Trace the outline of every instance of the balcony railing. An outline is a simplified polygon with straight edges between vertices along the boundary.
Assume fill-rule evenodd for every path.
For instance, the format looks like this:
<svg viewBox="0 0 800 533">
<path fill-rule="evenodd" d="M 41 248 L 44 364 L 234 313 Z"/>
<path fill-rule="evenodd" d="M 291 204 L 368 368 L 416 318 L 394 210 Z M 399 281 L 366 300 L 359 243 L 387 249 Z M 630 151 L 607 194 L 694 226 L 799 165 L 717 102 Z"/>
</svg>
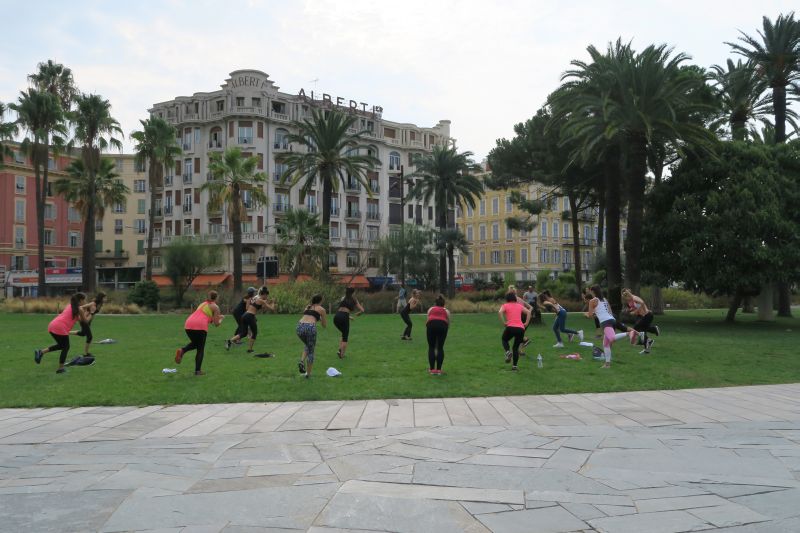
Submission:
<svg viewBox="0 0 800 533">
<path fill-rule="evenodd" d="M 289 203 L 287 202 L 279 202 L 273 204 L 273 209 L 274 213 L 279 214 L 283 214 L 287 212 L 290 208 L 291 207 Z"/>
<path fill-rule="evenodd" d="M 208 145 L 209 149 L 222 149 L 222 142 L 218 140 L 211 140 Z"/>
<path fill-rule="evenodd" d="M 333 217 L 339 217 L 340 213 L 340 211 L 339 207 L 331 207 L 330 212 L 330 216 Z"/>
<path fill-rule="evenodd" d="M 347 180 L 345 187 L 345 190 L 351 192 L 357 192 L 357 193 L 361 191 L 361 185 L 359 182 L 355 181 L 351 181 Z"/>
<path fill-rule="evenodd" d="M 361 218 L 361 212 L 357 209 L 348 209 L 346 213 L 345 214 L 345 218 L 350 219 L 356 219 L 360 220 Z"/>
<path fill-rule="evenodd" d="M 184 184 L 191 184 L 192 182 L 192 174 L 184 174 L 182 179 Z"/>
<path fill-rule="evenodd" d="M 115 251 L 108 250 L 104 251 L 100 251 L 95 253 L 95 258 L 99 260 L 126 259 L 130 258 L 129 257 L 129 252 L 123 250 Z"/>
<path fill-rule="evenodd" d="M 243 106 L 234 106 L 232 113 L 248 114 L 252 114 L 262 116 L 266 115 L 265 109 L 263 107 Z"/>
<path fill-rule="evenodd" d="M 277 171 L 273 172 L 273 180 L 275 183 L 279 183 L 281 182 L 281 178 L 284 171 L 280 170 L 282 171 Z"/>
<path fill-rule="evenodd" d="M 372 211 L 368 210 L 366 216 L 368 220 L 380 220 L 380 213 L 377 211 Z"/>
<path fill-rule="evenodd" d="M 270 112 L 270 117 L 276 120 L 287 122 L 289 121 L 289 117 L 287 114 L 275 112 L 275 111 Z"/>
<path fill-rule="evenodd" d="M 182 145 L 182 149 L 185 151 L 191 151 L 192 149 L 192 144 L 190 143 L 183 143 Z"/>
<path fill-rule="evenodd" d="M 164 214 L 167 216 L 171 216 L 173 213 L 173 206 L 169 205 L 165 206 L 164 205 L 163 211 L 164 209 Z"/>
<path fill-rule="evenodd" d="M 182 210 L 183 210 L 183 213 L 191 213 L 192 211 L 192 204 L 190 203 L 184 203 Z"/>
<path fill-rule="evenodd" d="M 290 144 L 286 141 L 277 141 L 279 142 L 274 142 L 273 146 L 274 150 L 289 150 L 290 148 Z"/>
<path fill-rule="evenodd" d="M 197 235 L 185 234 L 182 236 L 169 235 L 171 236 L 154 237 L 153 247 L 157 248 L 168 245 L 174 240 L 182 238 L 188 238 L 199 244 L 233 244 L 233 232 L 227 232 L 225 233 L 213 233 Z M 276 241 L 275 236 L 262 232 L 242 232 L 242 244 L 275 244 Z"/>
<path fill-rule="evenodd" d="M 373 193 L 379 193 L 380 191 L 380 187 L 378 183 L 379 182 L 373 181 L 369 183 L 370 189 Z"/>
<path fill-rule="evenodd" d="M 174 179 L 172 175 L 168 175 L 164 177 L 164 182 L 165 186 L 170 187 L 173 185 L 173 179 Z"/>
<path fill-rule="evenodd" d="M 306 203 L 305 208 L 309 213 L 317 213 L 317 205 L 312 205 L 307 204 Z"/>
<path fill-rule="evenodd" d="M 253 143 L 253 138 L 251 137 L 239 137 L 238 140 L 238 144 L 244 144 L 248 145 Z"/>
</svg>

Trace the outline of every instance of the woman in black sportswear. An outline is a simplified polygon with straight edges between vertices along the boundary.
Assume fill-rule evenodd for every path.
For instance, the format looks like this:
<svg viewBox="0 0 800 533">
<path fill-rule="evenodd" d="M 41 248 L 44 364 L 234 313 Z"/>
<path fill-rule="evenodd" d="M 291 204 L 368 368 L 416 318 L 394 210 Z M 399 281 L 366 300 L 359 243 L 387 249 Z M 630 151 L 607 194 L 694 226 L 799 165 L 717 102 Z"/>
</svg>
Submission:
<svg viewBox="0 0 800 533">
<path fill-rule="evenodd" d="M 239 300 L 238 304 L 234 308 L 231 313 L 236 323 L 236 327 L 234 335 L 238 334 L 239 330 L 241 326 L 241 319 L 244 313 L 246 312 L 247 302 L 255 296 L 257 291 L 254 287 L 249 287 L 247 290 L 247 294 Z M 237 344 L 241 344 L 238 341 Z"/>
<path fill-rule="evenodd" d="M 226 349 L 229 350 L 232 344 L 249 335 L 249 344 L 247 353 L 252 353 L 254 344 L 258 334 L 256 315 L 262 308 L 274 311 L 276 307 L 274 303 L 269 302 L 267 298 L 269 292 L 267 286 L 262 286 L 258 294 L 249 300 L 246 305 L 246 311 L 241 318 L 241 324 L 238 333 L 233 337 L 226 341 Z"/>
<path fill-rule="evenodd" d="M 350 321 L 364 312 L 364 308 L 354 296 L 354 288 L 348 287 L 343 298 L 339 302 L 337 311 L 332 322 L 341 333 L 341 338 L 338 353 L 339 358 L 344 358 L 348 343 L 350 325 Z M 350 314 L 355 311 L 354 315 Z"/>
<path fill-rule="evenodd" d="M 70 331 L 70 333 L 78 336 L 85 337 L 85 344 L 84 355 L 88 356 L 92 355 L 89 351 L 93 338 L 91 327 L 91 323 L 96 315 L 102 307 L 106 294 L 103 292 L 98 292 L 92 301 L 81 306 L 80 331 Z"/>
<path fill-rule="evenodd" d="M 407 302 L 406 306 L 401 310 L 400 315 L 406 325 L 404 332 L 400 340 L 411 340 L 411 333 L 413 325 L 412 321 L 410 319 L 410 313 L 412 309 L 418 308 L 421 306 L 421 302 L 419 298 L 420 291 L 416 289 L 413 289 L 411 298 Z"/>
</svg>

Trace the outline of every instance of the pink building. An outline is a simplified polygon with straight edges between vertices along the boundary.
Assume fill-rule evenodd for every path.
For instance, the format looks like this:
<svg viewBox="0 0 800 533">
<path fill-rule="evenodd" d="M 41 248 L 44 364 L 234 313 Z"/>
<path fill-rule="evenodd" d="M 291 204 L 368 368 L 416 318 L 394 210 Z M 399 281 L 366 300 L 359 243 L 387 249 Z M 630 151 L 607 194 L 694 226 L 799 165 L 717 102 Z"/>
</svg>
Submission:
<svg viewBox="0 0 800 533">
<path fill-rule="evenodd" d="M 28 158 L 16 149 L 13 157 L 6 158 L 0 172 L 0 276 L 6 296 L 36 296 L 36 276 L 40 267 L 37 254 L 38 240 L 36 217 L 35 182 L 34 171 Z M 80 272 L 82 237 L 82 221 L 79 213 L 62 198 L 51 193 L 48 197 L 45 212 L 45 263 L 48 292 L 58 293 L 80 286 Z M 61 156 L 49 159 L 49 183 L 67 176 L 64 170 L 70 162 L 70 157 Z"/>
</svg>

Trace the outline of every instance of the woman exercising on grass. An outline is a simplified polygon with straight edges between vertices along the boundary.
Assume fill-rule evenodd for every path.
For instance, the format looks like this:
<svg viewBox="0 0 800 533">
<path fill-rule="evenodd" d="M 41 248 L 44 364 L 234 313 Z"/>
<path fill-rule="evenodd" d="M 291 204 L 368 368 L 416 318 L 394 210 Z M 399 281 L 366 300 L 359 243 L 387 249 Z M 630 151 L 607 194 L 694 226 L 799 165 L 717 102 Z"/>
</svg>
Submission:
<svg viewBox="0 0 800 533">
<path fill-rule="evenodd" d="M 180 364 L 184 355 L 189 351 L 196 350 L 194 375 L 199 376 L 206 375 L 201 369 L 204 356 L 204 352 L 208 331 L 209 324 L 212 323 L 216 326 L 220 325 L 224 317 L 221 313 L 216 301 L 218 295 L 217 291 L 211 290 L 208 294 L 207 300 L 200 304 L 194 312 L 189 316 L 185 322 L 185 331 L 190 341 L 187 345 L 176 350 L 175 360 L 176 364 Z"/>
<path fill-rule="evenodd" d="M 354 296 L 354 288 L 348 287 L 343 298 L 339 302 L 337 311 L 332 322 L 341 333 L 341 338 L 338 353 L 338 358 L 344 358 L 348 343 L 350 325 L 350 321 L 364 312 L 364 308 Z M 354 315 L 350 315 L 357 309 Z"/>
<path fill-rule="evenodd" d="M 569 342 L 573 340 L 574 335 L 578 335 L 581 342 L 584 338 L 583 330 L 575 330 L 566 328 L 567 311 L 554 299 L 548 289 L 538 295 L 544 307 L 550 307 L 556 314 L 552 329 L 556 337 L 557 343 L 552 347 L 557 348 L 563 348 L 564 346 L 560 333 L 567 333 Z"/>
<path fill-rule="evenodd" d="M 84 356 L 92 356 L 89 351 L 93 338 L 91 327 L 91 323 L 96 315 L 100 310 L 104 302 L 106 295 L 104 292 L 98 292 L 92 301 L 81 306 L 81 314 L 80 323 L 81 329 L 78 331 L 70 331 L 70 335 L 75 335 L 85 337 L 85 343 Z"/>
<path fill-rule="evenodd" d="M 298 337 L 304 344 L 304 350 L 298 365 L 299 372 L 306 378 L 310 377 L 315 357 L 315 349 L 317 333 L 317 323 L 319 322 L 323 327 L 327 326 L 326 310 L 321 305 L 323 298 L 321 294 L 317 294 L 312 297 L 311 301 L 304 311 L 296 327 L 296 333 Z"/>
<path fill-rule="evenodd" d="M 226 341 L 226 350 L 229 350 L 232 344 L 236 343 L 241 339 L 249 336 L 249 343 L 247 353 L 253 353 L 253 346 L 258 334 L 256 315 L 262 308 L 275 311 L 276 305 L 267 299 L 269 292 L 268 287 L 264 286 L 259 290 L 258 294 L 249 300 L 246 305 L 246 312 L 242 315 L 240 327 L 238 333 L 233 337 Z"/>
<path fill-rule="evenodd" d="M 416 289 L 413 289 L 411 298 L 407 302 L 406 306 L 400 312 L 401 317 L 406 325 L 404 332 L 400 340 L 411 340 L 411 333 L 413 325 L 409 315 L 412 309 L 419 308 L 421 307 L 421 302 L 419 297 L 420 291 Z"/>
<path fill-rule="evenodd" d="M 594 297 L 589 302 L 589 306 L 585 316 L 589 318 L 596 317 L 603 331 L 603 342 L 605 361 L 601 368 L 610 368 L 612 354 L 611 347 L 615 341 L 626 337 L 630 337 L 632 344 L 638 335 L 636 331 L 632 330 L 628 333 L 615 333 L 615 327 L 616 321 L 611 311 L 611 307 L 603 295 L 602 289 L 598 285 L 591 287 L 591 291 Z"/>
<path fill-rule="evenodd" d="M 69 335 L 72 328 L 82 315 L 81 307 L 84 303 L 86 299 L 86 294 L 79 292 L 70 297 L 70 302 L 59 315 L 50 322 L 48 326 L 48 331 L 57 343 L 45 349 L 35 350 L 35 360 L 36 364 L 40 364 L 44 354 L 60 349 L 59 364 L 56 374 L 61 374 L 66 372 L 64 365 L 70 348 Z"/>
</svg>

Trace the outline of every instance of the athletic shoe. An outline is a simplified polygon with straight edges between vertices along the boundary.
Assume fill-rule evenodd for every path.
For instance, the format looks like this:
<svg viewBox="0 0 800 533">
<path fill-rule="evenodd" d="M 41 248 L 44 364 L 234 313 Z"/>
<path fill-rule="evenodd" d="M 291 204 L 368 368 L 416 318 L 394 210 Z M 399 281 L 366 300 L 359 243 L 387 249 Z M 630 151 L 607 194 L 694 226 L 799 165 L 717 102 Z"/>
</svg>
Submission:
<svg viewBox="0 0 800 533">
<path fill-rule="evenodd" d="M 225 343 L 225 347 L 226 351 L 229 351 L 232 345 L 232 341 L 230 340 L 226 340 Z"/>
<path fill-rule="evenodd" d="M 433 369 L 429 369 L 428 371 L 429 375 L 434 375 L 435 370 Z"/>
<path fill-rule="evenodd" d="M 516 366 L 512 366 L 511 369 L 513 371 L 518 371 L 518 367 Z"/>
<path fill-rule="evenodd" d="M 253 353 L 254 351 L 253 349 L 249 349 L 248 348 L 247 353 Z"/>
<path fill-rule="evenodd" d="M 304 362 L 301 360 L 302 361 L 298 361 L 298 367 L 299 373 L 304 374 L 306 373 L 306 370 Z"/>
<path fill-rule="evenodd" d="M 580 342 L 583 342 L 584 340 L 584 331 L 582 330 L 578 330 L 578 335 Z"/>
<path fill-rule="evenodd" d="M 402 337 L 401 335 L 401 340 L 410 340 L 410 337 L 408 337 L 404 335 Z"/>
<path fill-rule="evenodd" d="M 522 348 L 527 347 L 530 343 L 531 342 L 529 338 L 525 338 L 521 346 Z"/>
<path fill-rule="evenodd" d="M 567 333 L 568 341 L 568 342 L 572 342 L 573 338 L 574 338 L 574 334 L 569 333 L 568 335 Z"/>
<path fill-rule="evenodd" d="M 183 351 L 182 348 L 178 348 L 176 351 L 175 359 L 176 364 L 180 364 L 182 360 L 183 355 Z"/>
<path fill-rule="evenodd" d="M 660 329 L 658 325 L 654 326 L 655 330 L 656 330 L 655 333 L 656 336 L 660 336 Z"/>
<path fill-rule="evenodd" d="M 441 375 L 441 370 L 435 369 L 432 372 L 433 375 Z"/>
<path fill-rule="evenodd" d="M 564 348 L 564 346 L 563 342 L 559 342 L 554 345 L 553 344 L 553 348 Z"/>
<path fill-rule="evenodd" d="M 195 371 L 194 374 L 196 376 L 202 376 L 206 375 L 204 371 Z"/>
<path fill-rule="evenodd" d="M 67 372 L 66 368 L 61 367 L 63 368 L 59 368 L 56 370 L 56 374 L 62 374 Z"/>
<path fill-rule="evenodd" d="M 38 349 L 34 351 L 35 355 L 35 362 L 36 364 L 40 364 L 43 356 L 43 351 Z"/>
<path fill-rule="evenodd" d="M 512 359 L 512 355 L 513 355 L 511 351 L 506 351 L 505 356 L 505 361 L 506 363 L 510 363 Z"/>
<path fill-rule="evenodd" d="M 654 339 L 650 338 L 649 338 L 646 343 L 646 347 L 645 349 L 649 352 L 651 348 L 654 343 Z"/>
<path fill-rule="evenodd" d="M 638 353 L 641 355 L 649 354 L 651 352 L 646 348 L 642 350 Z"/>
</svg>

